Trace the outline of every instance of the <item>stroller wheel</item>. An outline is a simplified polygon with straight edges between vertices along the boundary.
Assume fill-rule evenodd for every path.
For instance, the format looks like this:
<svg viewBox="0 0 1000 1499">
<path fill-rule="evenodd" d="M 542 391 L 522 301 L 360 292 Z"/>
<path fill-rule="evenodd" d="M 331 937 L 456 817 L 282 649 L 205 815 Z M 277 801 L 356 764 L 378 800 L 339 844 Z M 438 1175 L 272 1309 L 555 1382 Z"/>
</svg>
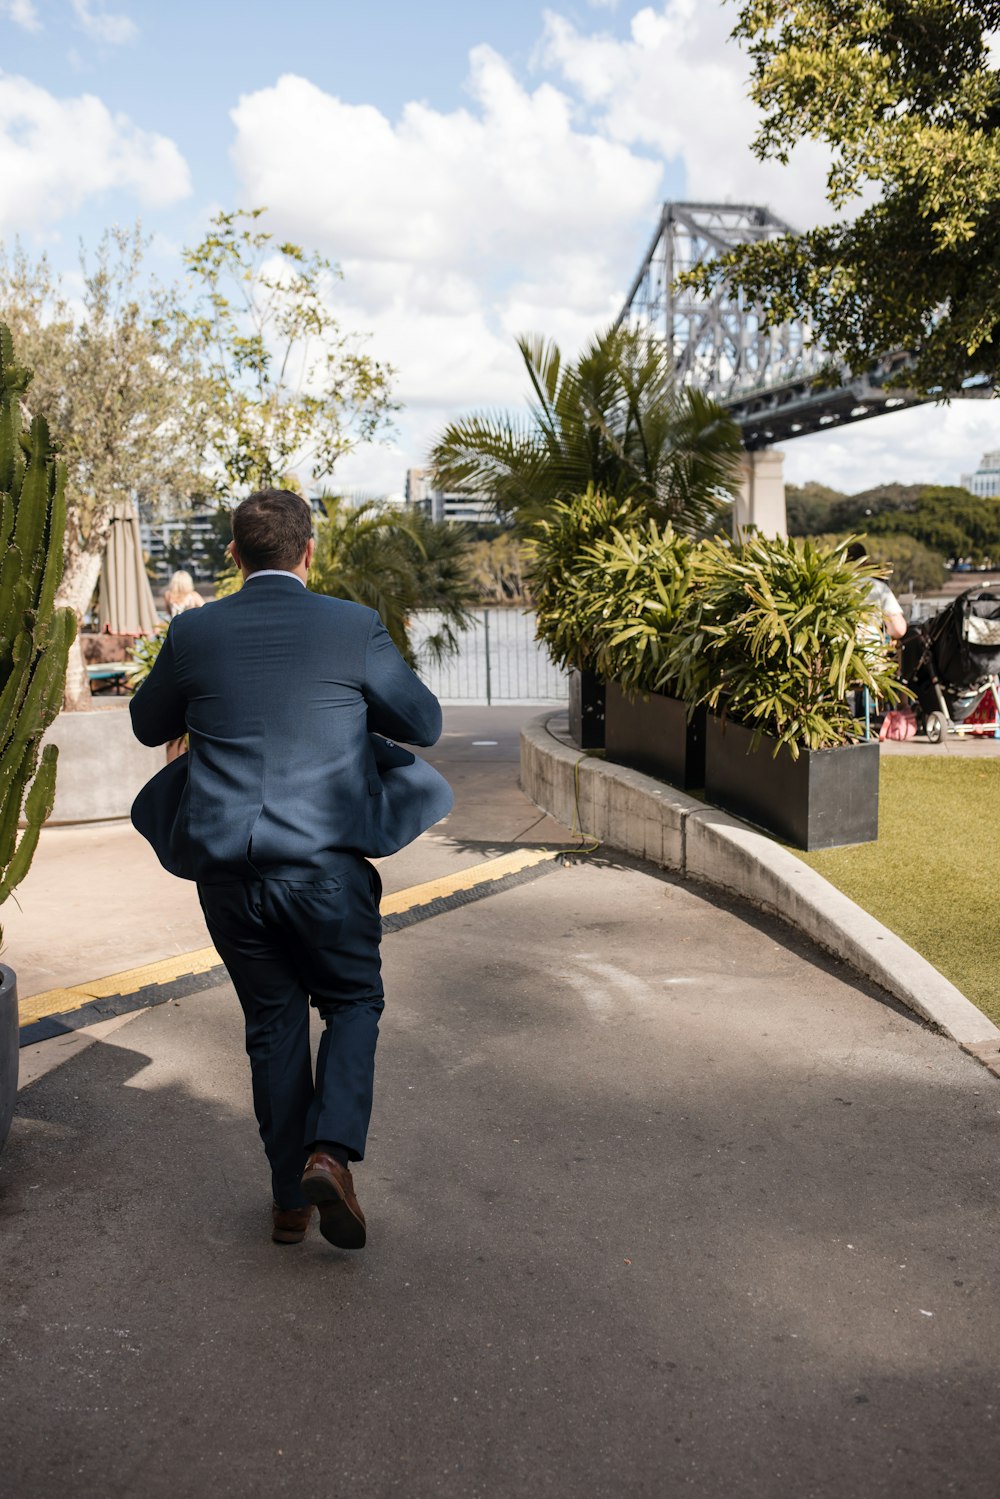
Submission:
<svg viewBox="0 0 1000 1499">
<path fill-rule="evenodd" d="M 925 725 L 925 731 L 928 742 L 935 744 L 941 743 L 947 731 L 947 721 L 942 713 L 935 711 L 927 715 Z"/>
</svg>

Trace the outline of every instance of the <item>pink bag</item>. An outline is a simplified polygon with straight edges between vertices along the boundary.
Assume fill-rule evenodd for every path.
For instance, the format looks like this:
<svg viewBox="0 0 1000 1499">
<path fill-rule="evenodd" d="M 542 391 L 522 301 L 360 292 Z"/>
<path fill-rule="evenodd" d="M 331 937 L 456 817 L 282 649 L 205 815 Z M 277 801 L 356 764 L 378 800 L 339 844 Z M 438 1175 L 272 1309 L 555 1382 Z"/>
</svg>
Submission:
<svg viewBox="0 0 1000 1499">
<path fill-rule="evenodd" d="M 879 730 L 879 740 L 906 740 L 914 738 L 917 732 L 917 725 L 916 716 L 913 710 L 908 708 L 891 710 L 886 713 Z"/>
</svg>

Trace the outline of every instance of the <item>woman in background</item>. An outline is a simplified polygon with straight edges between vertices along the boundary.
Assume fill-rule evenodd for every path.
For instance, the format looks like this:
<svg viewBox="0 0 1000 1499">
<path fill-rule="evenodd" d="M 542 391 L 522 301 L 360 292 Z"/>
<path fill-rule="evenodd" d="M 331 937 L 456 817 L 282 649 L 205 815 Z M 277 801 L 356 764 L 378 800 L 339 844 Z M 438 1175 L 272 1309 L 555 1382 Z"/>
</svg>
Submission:
<svg viewBox="0 0 1000 1499">
<path fill-rule="evenodd" d="M 182 570 L 174 572 L 164 593 L 164 601 L 171 618 L 191 608 L 201 607 L 206 601 L 195 589 L 193 579 L 190 573 Z"/>
</svg>

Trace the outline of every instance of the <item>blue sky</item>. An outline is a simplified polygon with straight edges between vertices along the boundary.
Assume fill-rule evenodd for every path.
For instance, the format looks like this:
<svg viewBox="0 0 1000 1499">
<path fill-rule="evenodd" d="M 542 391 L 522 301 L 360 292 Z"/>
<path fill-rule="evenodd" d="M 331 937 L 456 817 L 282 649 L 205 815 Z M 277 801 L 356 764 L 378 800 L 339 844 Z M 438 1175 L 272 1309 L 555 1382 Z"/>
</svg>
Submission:
<svg viewBox="0 0 1000 1499">
<path fill-rule="evenodd" d="M 272 228 L 340 261 L 345 273 L 336 308 L 348 327 L 371 332 L 373 351 L 397 366 L 397 390 L 406 407 L 392 443 L 352 454 L 338 474 L 343 484 L 392 492 L 444 422 L 464 408 L 518 404 L 522 388 L 512 336 L 519 331 L 544 331 L 571 349 L 614 316 L 649 239 L 663 197 L 763 201 L 802 227 L 824 215 L 822 154 L 800 151 L 786 170 L 757 162 L 748 151 L 756 117 L 746 95 L 747 60 L 728 38 L 734 12 L 710 0 L 673 0 L 643 7 L 629 0 L 412 4 L 306 0 L 281 8 L 252 1 L 0 0 L 0 236 L 48 253 L 72 283 L 79 237 L 92 246 L 107 223 L 141 220 L 155 238 L 152 265 L 167 280 L 179 273 L 179 246 L 197 241 L 214 209 L 268 204 Z M 898 415 L 787 445 L 786 474 L 795 481 L 816 476 L 848 489 L 897 478 L 952 482 L 1000 437 L 992 402 Z"/>
</svg>

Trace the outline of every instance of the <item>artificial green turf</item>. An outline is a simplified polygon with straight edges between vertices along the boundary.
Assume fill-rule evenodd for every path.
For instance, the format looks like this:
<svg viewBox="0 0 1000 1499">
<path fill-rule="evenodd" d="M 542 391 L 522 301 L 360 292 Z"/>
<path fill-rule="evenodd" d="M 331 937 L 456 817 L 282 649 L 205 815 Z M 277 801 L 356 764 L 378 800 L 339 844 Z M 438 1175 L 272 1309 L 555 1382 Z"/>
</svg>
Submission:
<svg viewBox="0 0 1000 1499">
<path fill-rule="evenodd" d="M 917 950 L 997 1023 L 1000 1018 L 1000 758 L 937 758 L 932 755 L 884 755 L 881 759 L 879 837 L 876 843 L 798 854 L 807 863 Z"/>
</svg>

